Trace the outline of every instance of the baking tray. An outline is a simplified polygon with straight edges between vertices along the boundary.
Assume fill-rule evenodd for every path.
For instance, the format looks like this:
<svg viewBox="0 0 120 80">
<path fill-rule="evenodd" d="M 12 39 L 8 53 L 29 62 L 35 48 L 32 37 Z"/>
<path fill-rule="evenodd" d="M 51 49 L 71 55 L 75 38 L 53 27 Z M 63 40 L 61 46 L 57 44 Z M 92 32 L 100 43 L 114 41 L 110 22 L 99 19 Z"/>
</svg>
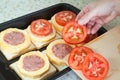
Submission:
<svg viewBox="0 0 120 80">
<path fill-rule="evenodd" d="M 0 24 L 0 31 L 2 31 L 6 29 L 11 27 L 14 28 L 24 29 L 27 28 L 30 23 L 34 20 L 42 18 L 49 20 L 50 20 L 53 15 L 58 12 L 64 10 L 69 10 L 74 12 L 74 13 L 78 14 L 80 10 L 77 8 L 69 4 L 65 3 L 61 3 L 54 5 L 47 8 L 45 8 L 41 10 L 25 15 L 21 17 L 19 17 L 15 19 L 5 22 Z M 9 65 L 19 59 L 19 57 L 16 58 L 12 60 L 8 61 L 7 60 L 2 53 L 1 51 L 0 54 L 0 80 L 21 80 L 20 78 L 13 70 L 9 68 Z M 57 73 L 46 79 L 47 80 L 54 80 L 68 72 L 72 70 L 68 67 L 67 68 L 60 72 L 55 72 Z M 98 31 L 98 35 L 100 35 L 106 32 L 106 28 L 105 30 L 103 27 Z M 41 51 L 45 49 L 45 47 L 41 49 L 39 50 Z"/>
</svg>

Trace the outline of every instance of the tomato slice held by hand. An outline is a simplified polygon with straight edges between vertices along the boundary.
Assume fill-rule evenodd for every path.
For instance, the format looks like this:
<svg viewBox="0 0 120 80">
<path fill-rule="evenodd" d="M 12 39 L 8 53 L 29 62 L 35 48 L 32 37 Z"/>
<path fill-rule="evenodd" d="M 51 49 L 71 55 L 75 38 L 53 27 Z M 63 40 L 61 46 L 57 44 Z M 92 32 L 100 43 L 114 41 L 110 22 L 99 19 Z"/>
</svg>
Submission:
<svg viewBox="0 0 120 80">
<path fill-rule="evenodd" d="M 81 70 L 82 68 L 82 64 L 83 66 L 84 59 L 86 56 L 87 55 L 93 53 L 93 51 L 89 48 L 84 46 L 81 46 L 74 48 L 71 52 L 68 58 L 68 63 L 70 67 L 77 70 Z"/>
<path fill-rule="evenodd" d="M 52 31 L 52 27 L 51 22 L 50 24 L 47 20 L 43 19 L 38 19 L 40 20 L 36 20 L 31 23 L 30 28 L 31 32 L 36 35 L 43 36 L 45 36 L 51 33 Z"/>
<path fill-rule="evenodd" d="M 76 16 L 76 14 L 71 11 L 63 11 L 56 13 L 55 18 L 56 22 L 60 25 L 65 26 L 67 22 L 68 23 L 70 21 L 71 21 L 75 20 Z"/>
<path fill-rule="evenodd" d="M 92 54 L 88 54 L 85 59 L 83 65 L 82 71 L 85 77 L 89 79 L 90 80 L 105 80 L 103 79 L 107 76 L 109 68 L 109 65 L 106 59 L 102 56 L 96 53 Z"/>
<path fill-rule="evenodd" d="M 68 43 L 72 44 L 76 44 L 84 42 L 87 37 L 87 28 L 85 26 L 79 25 L 76 21 L 72 21 L 68 23 L 67 23 L 65 27 L 63 28 L 62 35 L 63 39 Z"/>
</svg>

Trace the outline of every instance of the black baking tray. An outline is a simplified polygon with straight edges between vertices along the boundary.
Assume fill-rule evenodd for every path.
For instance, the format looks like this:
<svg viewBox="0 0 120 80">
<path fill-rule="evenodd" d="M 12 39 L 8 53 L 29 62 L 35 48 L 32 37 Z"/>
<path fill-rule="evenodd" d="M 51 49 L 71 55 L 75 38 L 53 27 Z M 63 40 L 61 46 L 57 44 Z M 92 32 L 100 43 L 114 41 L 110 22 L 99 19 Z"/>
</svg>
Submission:
<svg viewBox="0 0 120 80">
<path fill-rule="evenodd" d="M 24 29 L 28 27 L 29 24 L 30 26 L 30 23 L 34 20 L 42 18 L 49 20 L 50 20 L 53 15 L 58 12 L 64 10 L 68 10 L 72 11 L 77 14 L 81 11 L 77 8 L 69 4 L 65 3 L 60 3 L 55 5 L 54 5 L 47 8 L 45 8 L 41 10 L 25 15 L 21 17 L 19 17 L 15 19 L 5 22 L 0 24 L 0 31 L 2 31 L 8 28 L 12 28 L 10 27 L 15 28 Z M 7 60 L 2 53 L 1 51 L 0 53 L 0 80 L 21 80 L 19 76 L 11 69 L 10 70 L 9 65 L 17 60 L 18 60 L 19 57 L 16 58 L 12 60 L 8 61 Z M 60 72 L 58 72 L 52 76 L 46 79 L 47 80 L 54 80 L 68 72 L 72 70 L 68 67 L 67 68 Z M 107 30 L 102 27 L 98 32 L 98 35 L 100 35 L 106 32 Z M 42 50 L 45 48 L 40 49 Z"/>
</svg>

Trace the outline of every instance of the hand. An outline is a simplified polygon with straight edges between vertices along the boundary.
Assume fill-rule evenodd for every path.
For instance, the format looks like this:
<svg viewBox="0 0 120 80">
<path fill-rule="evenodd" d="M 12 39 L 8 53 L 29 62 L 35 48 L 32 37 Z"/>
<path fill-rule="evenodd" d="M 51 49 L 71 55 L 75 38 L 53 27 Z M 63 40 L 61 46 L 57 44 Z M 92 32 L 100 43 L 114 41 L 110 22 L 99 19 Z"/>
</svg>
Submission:
<svg viewBox="0 0 120 80">
<path fill-rule="evenodd" d="M 83 8 L 81 12 L 78 14 L 76 19 L 78 22 L 78 24 L 85 25 L 86 25 L 86 26 L 88 29 L 88 34 L 95 34 L 101 27 L 102 26 L 107 23 L 113 20 L 118 14 L 118 13 L 117 9 L 119 4 L 118 5 L 118 1 L 120 2 L 120 0 L 100 0 L 98 2 L 98 0 L 95 2 L 90 4 Z M 119 8 L 120 10 L 120 7 Z"/>
</svg>

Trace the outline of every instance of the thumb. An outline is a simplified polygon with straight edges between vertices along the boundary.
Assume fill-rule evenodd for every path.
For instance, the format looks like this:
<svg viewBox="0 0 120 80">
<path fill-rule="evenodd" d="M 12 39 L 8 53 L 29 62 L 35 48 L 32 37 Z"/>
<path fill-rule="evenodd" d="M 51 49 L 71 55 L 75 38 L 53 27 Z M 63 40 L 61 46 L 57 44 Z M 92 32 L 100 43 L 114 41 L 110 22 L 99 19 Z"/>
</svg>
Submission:
<svg viewBox="0 0 120 80">
<path fill-rule="evenodd" d="M 93 18 L 96 17 L 96 13 L 97 14 L 95 10 L 93 11 L 91 11 L 87 13 L 83 16 L 82 15 L 81 19 L 78 20 L 78 24 L 85 25 Z"/>
</svg>

